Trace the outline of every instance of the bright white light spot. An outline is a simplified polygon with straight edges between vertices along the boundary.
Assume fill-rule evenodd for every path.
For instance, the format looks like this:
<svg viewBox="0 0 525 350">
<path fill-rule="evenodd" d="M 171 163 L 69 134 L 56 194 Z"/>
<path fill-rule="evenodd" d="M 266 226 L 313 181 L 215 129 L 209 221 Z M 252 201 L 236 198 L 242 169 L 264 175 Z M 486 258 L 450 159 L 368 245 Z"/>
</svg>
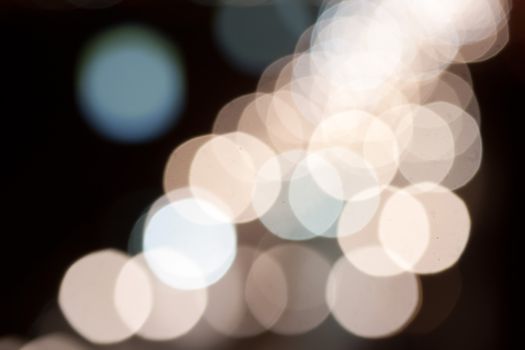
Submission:
<svg viewBox="0 0 525 350">
<path fill-rule="evenodd" d="M 215 282 L 224 275 L 233 262 L 236 254 L 236 230 L 225 214 L 214 205 L 204 199 L 190 197 L 165 204 L 155 209 L 151 212 L 146 224 L 144 236 L 144 251 L 147 263 L 155 275 L 163 282 L 175 288 L 182 289 L 197 289 L 207 287 Z"/>
</svg>

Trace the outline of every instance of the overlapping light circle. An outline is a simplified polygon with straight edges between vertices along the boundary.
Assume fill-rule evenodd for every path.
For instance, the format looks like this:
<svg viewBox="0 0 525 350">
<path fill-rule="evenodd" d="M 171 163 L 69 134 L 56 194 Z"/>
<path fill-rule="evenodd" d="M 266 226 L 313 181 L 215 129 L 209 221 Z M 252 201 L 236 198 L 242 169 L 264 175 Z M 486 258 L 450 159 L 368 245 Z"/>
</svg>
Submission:
<svg viewBox="0 0 525 350">
<path fill-rule="evenodd" d="M 253 336 L 267 330 L 288 335 L 305 333 L 320 325 L 330 312 L 343 328 L 359 336 L 373 338 L 388 336 L 402 331 L 417 314 L 422 297 L 418 274 L 436 274 L 457 264 L 468 242 L 471 224 L 467 205 L 453 191 L 467 184 L 479 169 L 482 157 L 479 109 L 466 63 L 493 57 L 506 43 L 509 5 L 506 0 L 449 0 L 443 1 L 381 0 L 344 0 L 324 2 L 318 21 L 302 35 L 294 52 L 265 69 L 256 91 L 233 100 L 220 110 L 210 134 L 198 136 L 177 147 L 168 158 L 163 180 L 165 195 L 150 207 L 133 236 L 141 253 L 132 259 L 114 251 L 105 251 L 86 256 L 73 264 L 64 277 L 59 295 L 60 305 L 69 322 L 83 337 L 98 343 L 118 342 L 136 334 L 148 340 L 172 340 L 205 325 L 216 333 L 233 338 Z M 248 70 L 260 68 L 265 56 L 244 66 Z M 328 240 L 336 248 L 327 255 L 321 248 Z M 224 9 L 218 15 L 219 23 L 230 16 Z M 231 45 L 229 55 L 246 55 Z M 108 266 L 100 273 L 94 273 L 101 264 Z M 256 11 L 256 6 L 233 11 Z M 237 240 L 237 227 L 244 235 Z M 139 308 L 130 308 L 135 299 Z"/>
<path fill-rule="evenodd" d="M 152 304 L 152 296 L 146 273 L 140 266 L 132 265 L 128 263 L 129 258 L 124 254 L 114 250 L 103 250 L 88 255 L 75 262 L 65 274 L 60 287 L 59 296 L 59 304 L 63 313 L 70 324 L 77 332 L 90 341 L 96 343 L 111 343 L 121 341 L 134 335 L 146 320 L 151 310 Z"/>
<path fill-rule="evenodd" d="M 205 199 L 189 195 L 172 202 L 163 197 L 152 209 L 144 230 L 143 245 L 144 255 L 149 267 L 162 282 L 177 289 L 187 290 L 204 288 L 214 283 L 222 277 L 230 267 L 234 260 L 236 252 L 236 233 L 235 228 L 225 213 L 218 207 Z"/>
</svg>

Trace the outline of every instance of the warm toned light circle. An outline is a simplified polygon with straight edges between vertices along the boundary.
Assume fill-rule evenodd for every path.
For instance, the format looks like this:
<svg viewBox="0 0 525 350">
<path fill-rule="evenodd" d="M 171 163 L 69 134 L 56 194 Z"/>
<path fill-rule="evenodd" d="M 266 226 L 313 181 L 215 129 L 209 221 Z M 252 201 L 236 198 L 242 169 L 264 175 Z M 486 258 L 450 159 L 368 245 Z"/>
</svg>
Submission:
<svg viewBox="0 0 525 350">
<path fill-rule="evenodd" d="M 427 214 L 430 238 L 426 249 L 416 263 L 412 265 L 412 271 L 419 273 L 434 273 L 442 271 L 454 265 L 461 256 L 466 246 L 469 237 L 471 224 L 469 212 L 463 200 L 457 195 L 446 188 L 433 183 L 422 183 L 413 185 L 405 190 L 415 198 L 422 204 Z"/>
<path fill-rule="evenodd" d="M 247 337 L 256 335 L 266 330 L 252 315 L 245 298 L 245 288 L 248 274 L 252 265 L 258 254 L 257 250 L 249 246 L 240 246 L 234 263 L 225 276 L 215 284 L 209 287 L 208 292 L 209 298 L 209 302 L 204 316 L 206 320 L 214 329 L 223 334 L 232 337 Z"/>
<path fill-rule="evenodd" d="M 151 312 L 145 322 L 139 330 L 138 335 L 145 339 L 157 341 L 163 341 L 178 338 L 191 331 L 201 318 L 208 302 L 206 289 L 183 290 L 174 288 L 164 283 L 155 276 L 155 274 L 149 271 L 148 277 L 150 281 L 152 290 L 153 300 Z M 144 255 L 142 254 L 133 258 L 134 263 L 145 268 L 147 265 Z"/>
<path fill-rule="evenodd" d="M 191 165 L 190 176 L 190 182 L 191 188 L 203 189 L 215 196 L 227 207 L 234 222 L 245 222 L 253 220 L 259 215 L 250 209 L 254 194 L 262 189 L 258 186 L 263 185 L 266 197 L 273 195 L 277 197 L 281 183 L 274 181 L 270 183 L 276 185 L 272 188 L 267 186 L 268 182 L 263 180 L 280 178 L 279 164 L 275 159 L 275 153 L 265 144 L 256 138 L 245 133 L 235 132 L 214 137 L 200 147 L 195 156 Z M 264 165 L 264 175 L 262 178 L 260 172 Z"/>
<path fill-rule="evenodd" d="M 148 287 L 142 285 L 146 280 L 143 271 L 126 265 L 129 259 L 125 254 L 114 250 L 103 250 L 88 255 L 75 262 L 67 271 L 62 280 L 58 298 L 60 307 L 70 325 L 85 338 L 94 343 L 113 343 L 121 341 L 133 335 L 145 321 L 149 313 L 151 302 L 147 292 Z M 137 290 L 143 291 L 145 297 L 136 300 L 136 310 L 129 310 L 130 303 Z M 132 286 L 131 290 L 126 288 L 122 289 L 121 287 Z M 131 270 L 134 275 L 128 275 Z"/>
<path fill-rule="evenodd" d="M 316 251 L 303 245 L 297 244 L 287 244 L 277 246 L 263 253 L 255 262 L 250 272 L 248 289 L 249 293 L 249 304 L 255 317 L 263 324 L 276 333 L 292 335 L 305 333 L 317 327 L 325 320 L 329 312 L 324 297 L 326 280 L 330 267 L 327 261 Z M 262 271 L 267 271 L 268 267 L 283 272 L 271 277 L 266 274 L 266 280 L 255 281 L 250 278 L 257 278 Z M 271 297 L 271 300 L 267 300 L 267 308 L 263 309 L 253 303 L 259 300 L 252 297 L 262 295 Z M 275 293 L 276 289 L 281 293 Z"/>
<path fill-rule="evenodd" d="M 407 325 L 418 310 L 420 295 L 418 278 L 412 274 L 406 273 L 389 277 L 373 277 L 360 271 L 354 267 L 343 257 L 334 266 L 329 277 L 326 295 L 328 304 L 334 317 L 341 326 L 350 332 L 361 337 L 372 338 L 386 337 L 399 332 Z"/>
<path fill-rule="evenodd" d="M 385 202 L 381 211 L 378 226 L 378 231 L 379 239 L 389 256 L 404 269 L 409 270 L 418 263 L 429 245 L 431 235 L 430 218 L 430 213 L 426 211 L 424 205 L 414 196 L 408 190 L 396 190 Z"/>
</svg>

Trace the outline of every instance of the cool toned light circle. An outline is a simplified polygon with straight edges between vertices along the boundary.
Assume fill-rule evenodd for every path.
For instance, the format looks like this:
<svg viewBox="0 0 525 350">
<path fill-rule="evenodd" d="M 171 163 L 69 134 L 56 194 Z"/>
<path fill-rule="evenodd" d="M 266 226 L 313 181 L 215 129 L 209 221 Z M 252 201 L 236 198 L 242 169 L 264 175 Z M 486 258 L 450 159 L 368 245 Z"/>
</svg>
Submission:
<svg viewBox="0 0 525 350">
<path fill-rule="evenodd" d="M 101 135 L 114 141 L 128 143 L 146 142 L 162 135 L 179 119 L 185 96 L 185 85 L 183 67 L 176 50 L 172 45 L 151 29 L 134 25 L 126 25 L 104 32 L 90 43 L 85 50 L 79 66 L 77 91 L 79 103 L 87 123 Z"/>
</svg>

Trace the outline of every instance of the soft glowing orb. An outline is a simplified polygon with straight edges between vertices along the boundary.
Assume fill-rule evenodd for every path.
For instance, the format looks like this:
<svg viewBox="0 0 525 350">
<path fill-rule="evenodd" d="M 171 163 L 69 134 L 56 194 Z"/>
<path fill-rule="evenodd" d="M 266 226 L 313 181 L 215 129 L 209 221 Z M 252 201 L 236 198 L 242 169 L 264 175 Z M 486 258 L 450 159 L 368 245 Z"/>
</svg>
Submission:
<svg viewBox="0 0 525 350">
<path fill-rule="evenodd" d="M 213 204 L 203 199 L 194 197 L 189 197 L 170 202 L 163 197 L 150 213 L 145 227 L 143 245 L 146 260 L 153 273 L 163 282 L 172 287 L 185 290 L 204 288 L 214 283 L 224 275 L 233 263 L 236 253 L 236 231 L 234 226 L 223 212 Z"/>
<path fill-rule="evenodd" d="M 406 273 L 389 277 L 373 277 L 357 269 L 343 257 L 334 266 L 329 277 L 326 297 L 332 313 L 339 324 L 353 334 L 368 338 L 378 338 L 392 335 L 401 331 L 409 322 L 418 310 L 420 299 L 420 289 L 418 277 L 410 273 Z"/>
<path fill-rule="evenodd" d="M 149 284 L 146 274 L 139 266 L 129 263 L 129 258 L 122 253 L 112 250 L 104 250 L 87 255 L 75 262 L 68 270 L 62 280 L 58 299 L 60 307 L 70 325 L 85 338 L 94 343 L 113 343 L 121 341 L 135 334 L 146 320 L 151 309 L 151 293 Z"/>
<path fill-rule="evenodd" d="M 266 330 L 253 316 L 248 306 L 245 296 L 245 289 L 246 283 L 250 269 L 258 255 L 258 251 L 254 248 L 250 246 L 239 246 L 238 253 L 234 265 L 222 279 L 208 289 L 209 301 L 204 317 L 211 327 L 221 333 L 235 338 L 240 337 L 247 337 L 254 336 Z"/>
<path fill-rule="evenodd" d="M 156 341 L 163 341 L 178 338 L 193 330 L 202 317 L 208 301 L 206 289 L 184 290 L 173 288 L 159 280 L 147 267 L 144 254 L 139 254 L 129 261 L 136 266 L 144 267 L 147 272 L 150 282 L 152 294 L 152 305 L 150 314 L 138 332 L 139 336 L 145 339 Z"/>
<path fill-rule="evenodd" d="M 127 25 L 107 31 L 95 38 L 86 48 L 79 65 L 77 93 L 80 106 L 89 125 L 103 136 L 117 142 L 135 143 L 149 141 L 165 133 L 177 121 L 183 106 L 185 94 L 185 84 L 182 64 L 175 48 L 158 34 L 150 29 L 139 26 Z"/>
</svg>

